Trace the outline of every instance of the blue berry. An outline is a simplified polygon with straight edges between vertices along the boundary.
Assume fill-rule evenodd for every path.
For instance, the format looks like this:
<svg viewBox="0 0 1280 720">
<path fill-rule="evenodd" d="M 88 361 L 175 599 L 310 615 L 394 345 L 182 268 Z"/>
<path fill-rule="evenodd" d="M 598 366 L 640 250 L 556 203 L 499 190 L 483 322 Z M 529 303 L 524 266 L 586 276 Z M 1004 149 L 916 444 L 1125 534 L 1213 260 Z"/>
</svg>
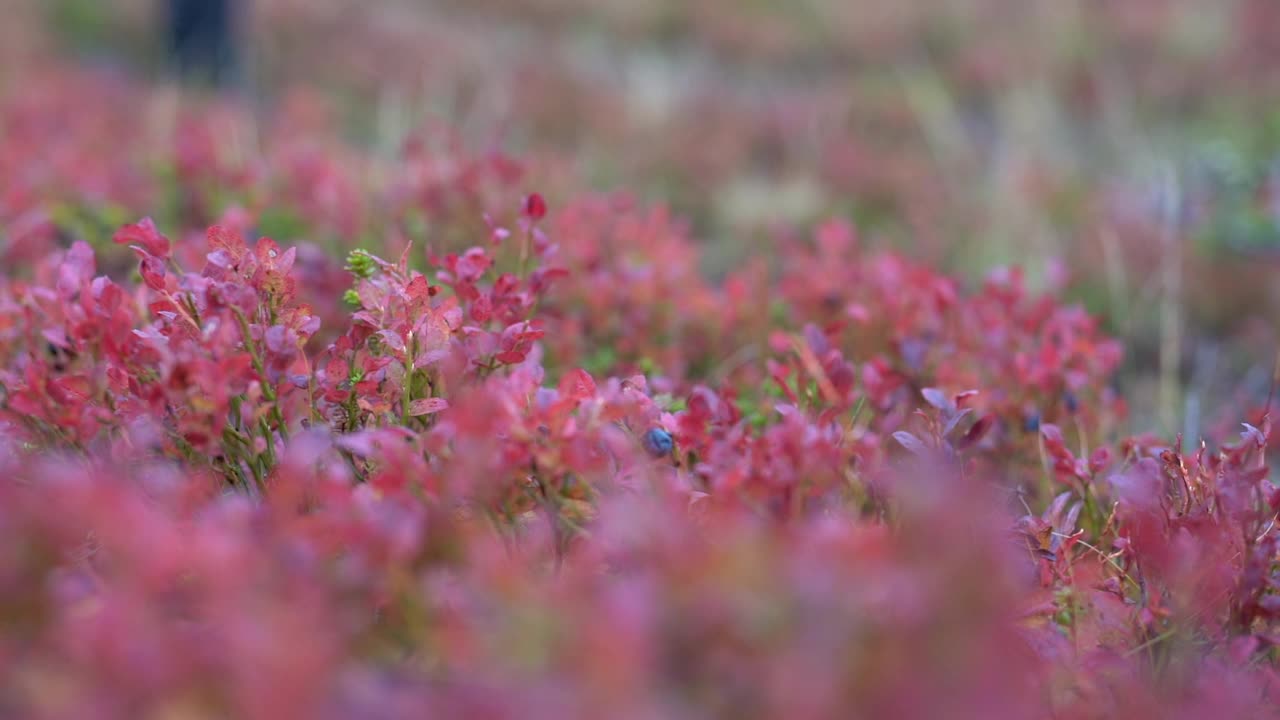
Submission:
<svg viewBox="0 0 1280 720">
<path fill-rule="evenodd" d="M 660 428 L 652 428 L 646 432 L 643 438 L 643 443 L 646 449 L 652 454 L 659 457 L 671 454 L 674 447 L 674 441 L 670 433 Z"/>
<path fill-rule="evenodd" d="M 1066 391 L 1063 396 L 1063 401 L 1066 411 L 1071 414 L 1075 414 L 1079 409 L 1079 402 L 1075 394 L 1070 391 Z"/>
</svg>

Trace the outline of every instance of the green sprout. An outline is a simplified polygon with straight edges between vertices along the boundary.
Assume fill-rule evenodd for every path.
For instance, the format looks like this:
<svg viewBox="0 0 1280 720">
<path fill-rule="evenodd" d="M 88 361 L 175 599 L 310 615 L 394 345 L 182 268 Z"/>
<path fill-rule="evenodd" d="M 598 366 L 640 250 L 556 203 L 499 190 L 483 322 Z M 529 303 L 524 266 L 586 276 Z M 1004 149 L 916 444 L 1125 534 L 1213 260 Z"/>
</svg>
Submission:
<svg viewBox="0 0 1280 720">
<path fill-rule="evenodd" d="M 345 269 L 357 277 L 363 279 L 371 278 L 375 273 L 377 269 L 377 265 L 374 259 L 369 252 L 362 249 L 355 249 L 348 254 L 347 263 Z"/>
</svg>

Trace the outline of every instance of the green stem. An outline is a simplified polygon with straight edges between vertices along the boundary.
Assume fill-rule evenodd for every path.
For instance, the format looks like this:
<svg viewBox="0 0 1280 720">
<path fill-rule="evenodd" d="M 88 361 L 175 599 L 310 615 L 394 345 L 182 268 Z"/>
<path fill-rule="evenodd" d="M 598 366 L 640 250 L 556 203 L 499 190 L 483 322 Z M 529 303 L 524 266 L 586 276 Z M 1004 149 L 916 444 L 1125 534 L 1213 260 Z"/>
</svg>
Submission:
<svg viewBox="0 0 1280 720">
<path fill-rule="evenodd" d="M 274 386 L 269 380 L 265 369 L 265 365 L 253 339 L 248 321 L 243 312 L 238 307 L 232 307 L 240 328 L 246 349 L 250 354 L 253 366 L 258 375 L 264 398 L 272 404 L 271 413 L 272 418 L 283 439 L 288 440 L 287 427 L 277 401 L 278 397 Z M 268 442 L 271 443 L 271 438 L 267 437 Z"/>
</svg>

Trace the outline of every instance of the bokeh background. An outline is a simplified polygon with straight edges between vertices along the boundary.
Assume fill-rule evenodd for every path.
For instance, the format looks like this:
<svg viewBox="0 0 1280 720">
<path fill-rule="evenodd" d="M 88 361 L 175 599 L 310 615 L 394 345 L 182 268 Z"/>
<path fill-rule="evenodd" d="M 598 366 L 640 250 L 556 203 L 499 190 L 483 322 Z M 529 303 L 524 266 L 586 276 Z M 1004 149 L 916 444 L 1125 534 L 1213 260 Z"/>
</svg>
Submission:
<svg viewBox="0 0 1280 720">
<path fill-rule="evenodd" d="M 853 218 L 866 243 L 896 248 L 976 282 L 1001 267 L 1022 266 L 1032 287 L 1057 287 L 1095 313 L 1126 343 L 1126 364 L 1119 378 L 1134 427 L 1198 435 L 1266 398 L 1280 317 L 1280 4 L 1273 0 L 643 0 L 242 0 L 236 4 L 235 57 L 217 83 L 180 82 L 172 60 L 164 2 L 152 0 L 4 0 L 0 37 L 0 261 L 19 266 L 37 236 L 102 243 L 105 229 L 151 214 L 163 228 L 197 228 L 238 208 L 249 212 L 263 234 L 342 247 L 368 243 L 394 221 L 446 243 L 472 243 L 484 209 L 534 186 L 550 199 L 582 189 L 625 191 L 687 220 L 712 278 L 751 259 L 770 260 L 780 238 L 804 234 L 827 217 Z M 272 193 L 290 193 L 297 215 L 273 210 Z"/>
</svg>

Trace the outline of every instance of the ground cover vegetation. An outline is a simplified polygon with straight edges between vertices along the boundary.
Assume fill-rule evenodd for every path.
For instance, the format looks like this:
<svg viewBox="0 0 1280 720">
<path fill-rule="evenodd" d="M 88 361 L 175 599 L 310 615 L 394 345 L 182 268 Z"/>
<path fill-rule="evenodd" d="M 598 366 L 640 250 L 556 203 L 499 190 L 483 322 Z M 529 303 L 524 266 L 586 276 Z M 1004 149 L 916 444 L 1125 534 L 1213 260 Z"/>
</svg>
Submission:
<svg viewBox="0 0 1280 720">
<path fill-rule="evenodd" d="M 247 31 L 253 89 L 213 91 L 147 82 L 146 3 L 59 3 L 14 3 L 0 76 L 0 716 L 43 718 L 391 718 L 424 716 L 510 718 L 1132 718 L 1273 717 L 1280 702 L 1280 489 L 1275 480 L 1275 249 L 1280 246 L 1280 85 L 1274 72 L 1280 12 L 1268 1 L 1102 3 L 1010 2 L 798 3 L 784 12 L 707 0 L 680 3 L 476 2 L 425 9 L 392 1 L 365 20 L 347 2 L 256 2 Z M 652 62 L 680 64 L 680 83 L 654 87 Z"/>
</svg>

